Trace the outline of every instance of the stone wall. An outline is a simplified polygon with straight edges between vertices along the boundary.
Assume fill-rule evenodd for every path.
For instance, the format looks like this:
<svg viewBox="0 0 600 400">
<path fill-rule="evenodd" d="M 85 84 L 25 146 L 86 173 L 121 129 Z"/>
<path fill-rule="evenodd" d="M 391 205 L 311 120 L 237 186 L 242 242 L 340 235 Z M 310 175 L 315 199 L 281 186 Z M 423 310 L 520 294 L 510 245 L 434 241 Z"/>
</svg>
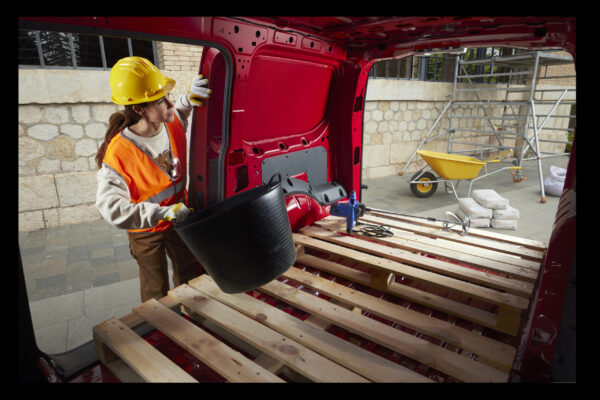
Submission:
<svg viewBox="0 0 600 400">
<path fill-rule="evenodd" d="M 94 158 L 99 143 L 105 135 L 107 117 L 117 109 L 110 104 L 80 104 L 51 106 L 29 105 L 19 106 L 19 191 L 18 196 L 19 226 L 20 230 L 34 230 L 81 222 L 101 218 L 94 206 L 96 184 Z"/>
</svg>

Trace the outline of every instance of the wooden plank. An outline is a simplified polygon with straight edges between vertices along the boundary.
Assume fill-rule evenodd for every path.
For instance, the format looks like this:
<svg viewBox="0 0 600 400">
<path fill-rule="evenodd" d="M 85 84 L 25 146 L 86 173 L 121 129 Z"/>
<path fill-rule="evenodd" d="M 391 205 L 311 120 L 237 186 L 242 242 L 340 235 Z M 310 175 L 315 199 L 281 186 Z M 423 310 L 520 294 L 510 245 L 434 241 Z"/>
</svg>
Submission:
<svg viewBox="0 0 600 400">
<path fill-rule="evenodd" d="M 145 382 L 198 382 L 124 324 L 116 318 L 111 318 L 106 321 L 93 327 L 93 332 L 94 338 L 106 346 L 112 351 L 141 377 Z"/>
<path fill-rule="evenodd" d="M 402 284 L 393 282 L 385 292 L 407 299 L 416 303 L 424 305 L 459 317 L 482 325 L 494 329 L 497 327 L 497 316 L 489 312 L 424 291 L 419 290 Z M 309 266 L 325 271 L 366 286 L 372 287 L 369 274 L 337 263 L 307 254 L 298 257 L 297 262 Z"/>
<path fill-rule="evenodd" d="M 115 360 L 103 363 L 106 368 L 110 370 L 113 375 L 118 378 L 119 382 L 124 383 L 144 383 L 144 380 L 130 367 L 121 359 L 117 358 Z"/>
<path fill-rule="evenodd" d="M 436 338 L 478 355 L 478 360 L 505 371 L 510 371 L 516 352 L 515 348 L 452 324 L 383 300 L 314 275 L 295 267 L 291 267 L 283 276 L 320 292 L 332 298 L 357 307 L 391 321 L 397 322 L 406 327 Z"/>
<path fill-rule="evenodd" d="M 151 299 L 133 308 L 134 312 L 163 333 L 226 379 L 232 382 L 282 382 L 284 381 L 253 362 L 241 354 L 218 340 L 191 322 L 175 313 L 155 299 Z"/>
<path fill-rule="evenodd" d="M 145 322 L 140 316 L 132 311 L 132 312 L 123 316 L 118 319 L 133 330 Z M 157 300 L 167 307 L 173 309 L 179 305 L 179 302 L 174 298 L 169 296 L 165 296 Z"/>
<path fill-rule="evenodd" d="M 405 264 L 422 268 L 442 275 L 464 280 L 480 285 L 497 289 L 523 297 L 530 297 L 533 290 L 533 283 L 522 281 L 518 279 L 511 279 L 458 265 L 454 263 L 425 256 L 401 249 L 388 246 L 361 239 L 360 237 L 350 236 L 343 233 L 328 231 L 315 226 L 301 228 L 300 233 L 374 255 Z"/>
<path fill-rule="evenodd" d="M 395 237 L 430 245 L 445 249 L 453 250 L 483 258 L 534 270 L 538 271 L 542 265 L 539 260 L 536 261 L 522 258 L 518 255 L 510 254 L 501 251 L 488 249 L 468 243 L 462 243 L 458 241 L 446 239 L 442 237 L 434 237 L 428 234 L 422 234 L 422 232 L 403 229 L 395 227 L 403 223 L 383 218 L 370 215 L 367 214 L 359 219 L 359 223 L 366 223 L 389 226 Z M 330 216 L 320 221 L 329 221 L 339 217 Z M 414 227 L 414 224 L 406 224 Z"/>
<path fill-rule="evenodd" d="M 413 252 L 424 253 L 463 263 L 508 275 L 512 278 L 535 282 L 541 263 L 522 259 L 502 253 L 446 240 L 427 237 L 393 228 L 388 229 L 395 235 L 390 237 L 377 237 L 369 236 L 362 232 L 359 224 L 352 234 L 375 242 Z M 338 218 L 329 217 L 314 223 L 315 226 L 332 231 L 344 233 L 346 224 Z"/>
<path fill-rule="evenodd" d="M 286 336 L 281 334 L 204 294 L 189 286 L 184 284 L 170 291 L 169 294 L 174 296 L 183 304 L 195 313 L 210 320 L 242 340 L 248 343 L 272 357 L 283 362 L 291 369 L 315 382 L 369 382 L 368 380 L 353 372 L 339 365 Z"/>
<path fill-rule="evenodd" d="M 507 382 L 508 374 L 483 363 L 475 361 L 394 328 L 365 316 L 359 315 L 320 298 L 301 291 L 291 286 L 278 281 L 272 281 L 260 287 L 260 290 L 308 312 L 329 320 L 333 323 L 361 336 L 413 359 L 465 382 Z"/>
<path fill-rule="evenodd" d="M 361 239 L 330 232 L 314 227 L 301 228 L 301 233 L 308 233 L 333 243 L 326 242 L 299 234 L 293 234 L 295 242 L 310 247 L 340 255 L 375 268 L 383 269 L 396 274 L 444 287 L 450 290 L 465 294 L 471 297 L 505 307 L 512 307 L 517 309 L 524 310 L 528 307 L 528 299 L 508 293 L 501 292 L 450 277 L 417 268 L 395 261 L 382 258 L 356 250 L 350 249 L 343 246 L 352 246 L 368 252 L 374 251 L 377 245 L 372 243 L 365 244 Z M 480 271 L 466 272 L 460 271 L 456 269 L 468 270 L 467 268 L 451 265 L 443 265 L 435 260 L 426 257 L 404 252 L 403 257 L 422 267 L 439 268 L 455 276 L 467 277 L 480 282 L 484 281 L 489 285 L 497 285 L 499 276 L 488 280 L 476 279 Z M 415 258 L 417 257 L 428 260 L 422 260 Z M 383 250 L 388 253 L 388 249 Z M 501 285 L 505 287 L 509 285 Z"/>
<path fill-rule="evenodd" d="M 352 233 L 353 237 L 365 239 L 386 246 L 413 253 L 426 254 L 469 265 L 473 267 L 501 273 L 507 275 L 511 278 L 531 282 L 535 282 L 538 274 L 538 271 L 472 255 L 452 249 L 442 248 L 418 241 L 406 240 L 399 236 L 380 238 L 368 236 L 358 231 Z M 345 224 L 326 222 L 316 222 L 315 226 L 335 233 L 345 234 Z M 530 295 L 534 285 L 530 283 L 524 287 Z M 392 232 L 397 232 L 397 230 L 392 230 Z"/>
<path fill-rule="evenodd" d="M 437 238 L 442 238 L 466 244 L 477 246 L 488 249 L 505 252 L 505 253 L 536 261 L 541 261 L 543 257 L 545 249 L 537 248 L 529 248 L 523 245 L 512 243 L 501 242 L 493 239 L 474 234 L 475 229 L 471 228 L 468 235 L 464 236 L 460 234 L 461 230 L 449 230 L 443 229 L 443 224 L 435 222 L 416 219 L 417 218 L 410 219 L 407 217 L 397 217 L 385 214 L 370 212 L 365 214 L 364 219 L 369 215 L 374 215 L 384 217 L 389 220 L 389 225 L 395 228 L 411 231 Z"/>
<path fill-rule="evenodd" d="M 470 228 L 469 233 L 470 235 L 497 241 L 525 247 L 543 252 L 547 249 L 547 243 L 537 240 L 529 239 L 488 230 L 476 228 Z M 431 226 L 439 228 L 443 228 L 444 222 L 426 220 L 426 219 L 397 215 L 379 212 L 367 212 L 371 214 L 382 216 L 386 218 L 410 222 L 427 226 Z M 462 228 L 452 227 L 449 230 L 460 233 Z"/>
<path fill-rule="evenodd" d="M 118 380 L 123 383 L 143 383 L 144 381 L 137 373 L 122 360 L 109 348 L 94 336 L 94 341 L 97 357 L 107 369 L 109 369 Z"/>
<path fill-rule="evenodd" d="M 209 276 L 203 275 L 189 282 L 189 285 L 244 314 L 281 333 L 293 339 L 341 365 L 375 382 L 433 382 L 426 377 L 339 338 L 266 303 L 246 294 L 228 294 L 221 291 Z"/>
</svg>

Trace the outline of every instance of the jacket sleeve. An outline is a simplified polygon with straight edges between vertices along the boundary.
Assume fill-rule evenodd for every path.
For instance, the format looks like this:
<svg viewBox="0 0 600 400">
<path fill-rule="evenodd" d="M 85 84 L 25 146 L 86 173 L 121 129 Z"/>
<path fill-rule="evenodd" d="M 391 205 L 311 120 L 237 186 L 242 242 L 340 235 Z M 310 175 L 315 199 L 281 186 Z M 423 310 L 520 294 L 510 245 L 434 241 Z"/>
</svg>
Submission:
<svg viewBox="0 0 600 400">
<path fill-rule="evenodd" d="M 190 116 L 193 108 L 193 106 L 186 106 L 182 100 L 185 95 L 184 95 L 178 99 L 175 104 L 175 110 L 177 113 L 181 122 L 183 125 L 185 131 L 187 131 L 189 119 Z"/>
<path fill-rule="evenodd" d="M 103 218 L 109 223 L 118 228 L 125 229 L 146 229 L 156 226 L 164 214 L 166 208 L 154 203 L 142 202 L 135 204 L 130 201 L 130 195 L 128 187 L 124 180 L 115 172 L 103 165 L 97 172 L 98 189 L 97 187 L 96 206 Z"/>
</svg>

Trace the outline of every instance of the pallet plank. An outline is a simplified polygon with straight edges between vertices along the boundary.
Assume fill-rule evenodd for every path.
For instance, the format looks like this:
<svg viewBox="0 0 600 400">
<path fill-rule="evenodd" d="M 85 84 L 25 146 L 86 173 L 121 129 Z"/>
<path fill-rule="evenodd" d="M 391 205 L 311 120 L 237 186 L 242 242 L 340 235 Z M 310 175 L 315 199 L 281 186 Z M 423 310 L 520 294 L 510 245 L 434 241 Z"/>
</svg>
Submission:
<svg viewBox="0 0 600 400">
<path fill-rule="evenodd" d="M 385 359 L 362 348 L 354 345 L 261 301 L 246 294 L 228 294 L 221 291 L 209 276 L 203 275 L 189 282 L 189 285 L 244 314 L 281 333 L 297 341 L 341 365 L 375 382 L 432 382 L 431 380 L 402 366 Z"/>
<path fill-rule="evenodd" d="M 311 226 L 299 230 L 303 234 L 328 241 L 391 260 L 422 268 L 440 274 L 505 291 L 519 296 L 530 297 L 533 290 L 533 283 L 523 281 L 519 279 L 512 279 L 465 267 L 446 261 L 425 256 L 398 248 L 365 240 L 358 236 L 351 236 L 335 231 L 325 230 L 315 226 Z M 535 280 L 532 275 L 531 281 Z"/>
<path fill-rule="evenodd" d="M 497 328 L 497 317 L 495 314 L 427 292 L 416 289 L 399 283 L 393 282 L 388 288 L 383 291 L 432 308 L 436 309 L 482 325 L 491 328 Z M 371 283 L 369 274 L 334 262 L 307 254 L 297 257 L 297 262 L 312 267 L 331 273 L 360 284 L 382 290 Z"/>
<path fill-rule="evenodd" d="M 113 317 L 102 323 L 97 325 L 93 329 L 93 334 L 95 339 L 107 347 L 122 360 L 138 375 L 147 382 L 197 382 L 197 381 L 134 332 L 119 320 Z"/>
<path fill-rule="evenodd" d="M 492 251 L 441 239 L 434 239 L 392 228 L 388 229 L 395 235 L 390 237 L 381 237 L 369 236 L 360 230 L 360 224 L 351 235 L 375 242 L 415 253 L 423 253 L 462 263 L 507 275 L 512 278 L 535 282 L 541 263 L 526 260 Z M 320 221 L 315 222 L 315 226 L 331 231 L 335 231 L 339 233 L 345 233 L 345 222 L 328 217 Z M 507 259 L 512 259 L 509 263 Z"/>
<path fill-rule="evenodd" d="M 183 304 L 195 313 L 210 320 L 242 340 L 254 346 L 268 355 L 283 362 L 291 369 L 315 382 L 368 382 L 368 380 L 322 356 L 290 338 L 281 334 L 204 294 L 189 286 L 184 284 L 170 291 L 169 294 L 174 296 Z"/>
<path fill-rule="evenodd" d="M 474 235 L 501 242 L 509 243 L 533 249 L 537 249 L 543 251 L 548 247 L 546 242 L 516 236 L 479 228 L 472 228 L 469 230 Z M 371 212 L 374 214 L 378 214 L 393 219 L 404 220 L 419 224 L 428 225 L 439 227 L 443 227 L 444 222 L 436 221 L 432 221 L 424 219 L 407 216 L 398 216 L 393 214 L 377 212 Z M 460 232 L 462 230 L 458 228 L 449 228 L 456 232 Z"/>
<path fill-rule="evenodd" d="M 359 219 L 359 223 L 365 223 L 389 226 L 395 237 L 397 237 L 422 244 L 426 244 L 444 249 L 456 251 L 490 260 L 491 260 L 537 271 L 539 271 L 541 264 L 539 260 L 537 261 L 521 258 L 520 256 L 508 254 L 501 251 L 488 249 L 468 243 L 462 243 L 458 241 L 450 240 L 440 237 L 434 237 L 417 232 L 398 228 L 399 222 L 367 214 Z M 320 221 L 333 221 L 333 218 L 339 218 L 330 216 Z"/>
<path fill-rule="evenodd" d="M 391 321 L 397 322 L 409 328 L 449 343 L 478 355 L 480 360 L 494 367 L 509 371 L 512 365 L 516 352 L 515 348 L 460 327 L 369 295 L 319 277 L 295 267 L 291 267 L 283 276 L 283 277 L 305 285 L 328 296 L 369 312 Z"/>
<path fill-rule="evenodd" d="M 362 315 L 357 314 L 342 307 L 332 304 L 325 300 L 302 291 L 278 281 L 272 281 L 262 286 L 260 290 L 299 308 L 328 320 L 337 325 L 388 348 L 465 382 L 506 382 L 509 375 L 505 372 L 447 350 L 425 340 L 416 337 Z"/>
<path fill-rule="evenodd" d="M 134 312 L 200 360 L 229 381 L 234 382 L 282 382 L 284 381 L 253 362 L 238 352 L 218 340 L 191 322 L 175 313 L 155 299 L 151 299 L 133 308 Z"/>
<path fill-rule="evenodd" d="M 502 306 L 525 310 L 528 306 L 528 299 L 508 293 L 505 293 L 459 280 L 455 278 L 442 275 L 410 266 L 399 262 L 382 258 L 344 246 L 352 246 L 368 252 L 372 251 L 378 245 L 371 243 L 366 244 L 360 239 L 330 232 L 314 227 L 305 227 L 300 232 L 317 236 L 318 239 L 300 234 L 293 234 L 295 242 L 307 246 L 334 253 L 364 264 L 414 279 L 438 285 L 474 298 Z M 440 260 L 428 259 L 432 261 L 416 259 L 415 256 L 425 259 L 426 257 L 409 253 L 401 255 L 420 266 L 439 267 L 451 271 L 456 271 L 457 266 L 440 264 L 435 262 Z M 464 275 L 476 276 L 468 271 Z M 492 283 L 497 281 L 493 278 Z M 460 268 L 465 270 L 468 268 Z"/>
<path fill-rule="evenodd" d="M 471 228 L 468 235 L 464 236 L 460 234 L 461 230 L 450 228 L 449 230 L 443 229 L 443 222 L 427 221 L 422 219 L 398 216 L 376 212 L 369 212 L 364 215 L 371 215 L 380 216 L 390 220 L 389 225 L 399 229 L 403 229 L 434 237 L 439 237 L 484 248 L 503 252 L 532 260 L 541 261 L 547 247 L 546 243 L 534 241 L 531 247 L 526 246 L 527 239 L 523 239 L 515 236 L 486 232 L 481 229 Z M 499 241 L 498 237 L 507 239 Z"/>
</svg>

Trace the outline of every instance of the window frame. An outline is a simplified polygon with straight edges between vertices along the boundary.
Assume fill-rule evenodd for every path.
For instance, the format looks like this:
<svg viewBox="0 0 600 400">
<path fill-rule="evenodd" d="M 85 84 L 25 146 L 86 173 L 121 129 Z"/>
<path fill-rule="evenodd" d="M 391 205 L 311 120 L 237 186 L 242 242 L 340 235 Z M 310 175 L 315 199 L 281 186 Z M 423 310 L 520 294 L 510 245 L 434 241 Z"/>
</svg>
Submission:
<svg viewBox="0 0 600 400">
<path fill-rule="evenodd" d="M 107 35 L 88 33 L 86 35 L 98 37 L 101 59 L 102 63 L 102 67 L 78 66 L 73 41 L 73 32 L 57 32 L 67 34 L 69 45 L 69 52 L 72 62 L 72 66 L 61 66 L 45 65 L 41 40 L 40 35 L 41 30 L 23 29 L 19 29 L 28 32 L 34 32 L 38 58 L 40 63 L 36 65 L 30 64 L 18 64 L 18 68 L 29 69 L 65 70 L 86 70 L 107 71 L 113 67 L 107 65 L 104 38 L 108 36 L 115 37 L 127 40 L 128 55 L 133 57 L 133 46 L 131 37 Z M 160 69 L 158 57 L 157 41 L 153 40 L 149 40 L 152 45 L 153 60 L 150 61 Z M 132 38 L 137 40 L 148 40 L 144 39 Z"/>
<path fill-rule="evenodd" d="M 449 75 L 448 70 L 454 71 L 455 58 L 445 53 L 434 53 L 430 55 L 416 56 L 414 55 L 396 59 L 388 59 L 380 61 L 374 64 L 369 72 L 368 79 L 382 79 L 409 80 L 433 82 L 453 82 L 454 76 L 452 73 L 452 79 L 443 79 L 445 75 Z M 468 55 L 469 59 L 481 59 L 490 58 L 503 52 L 502 47 L 483 47 L 481 48 L 472 48 L 468 50 Z M 402 77 L 402 69 L 400 60 L 407 60 L 408 70 L 406 77 Z M 381 63 L 385 65 L 385 76 L 376 75 L 377 65 Z M 390 74 L 389 63 L 397 61 L 396 76 Z M 482 83 L 504 83 L 502 82 L 479 82 Z M 432 73 L 428 70 L 433 69 L 433 80 L 431 77 Z M 516 50 L 511 48 L 513 52 Z M 475 68 L 478 66 L 471 66 Z M 437 78 L 439 74 L 440 79 Z"/>
</svg>

